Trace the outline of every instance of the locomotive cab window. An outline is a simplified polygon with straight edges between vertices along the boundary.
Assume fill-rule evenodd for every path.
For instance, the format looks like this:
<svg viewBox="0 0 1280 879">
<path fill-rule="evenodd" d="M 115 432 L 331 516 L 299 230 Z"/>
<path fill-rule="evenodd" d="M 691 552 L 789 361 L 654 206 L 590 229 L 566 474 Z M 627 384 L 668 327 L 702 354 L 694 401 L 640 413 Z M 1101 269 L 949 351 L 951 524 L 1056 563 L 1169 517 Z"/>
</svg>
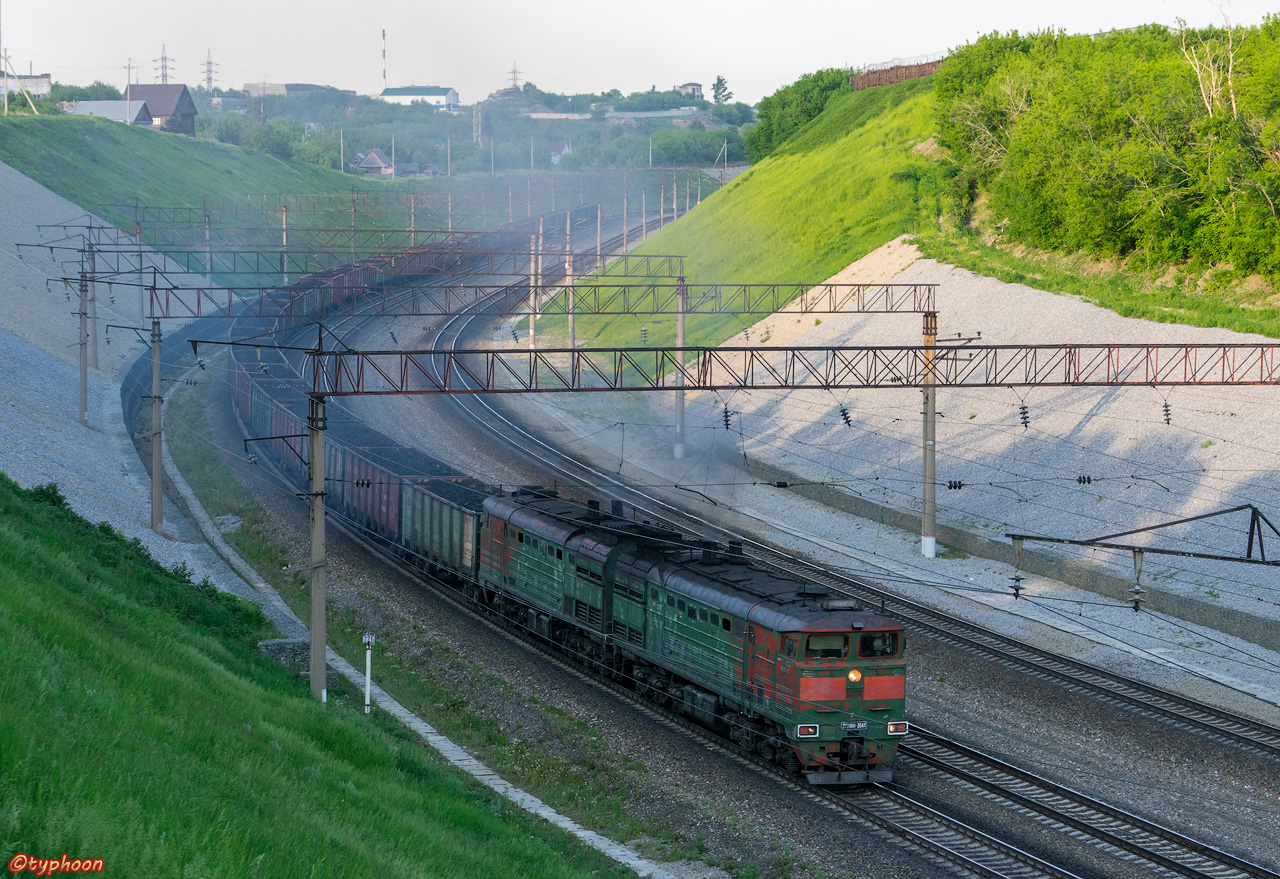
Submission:
<svg viewBox="0 0 1280 879">
<path fill-rule="evenodd" d="M 812 634 L 807 637 L 804 653 L 804 659 L 834 659 L 847 658 L 849 649 L 849 636 L 845 634 L 829 633 L 831 634 Z"/>
<path fill-rule="evenodd" d="M 799 645 L 800 635 L 784 635 L 783 640 L 783 653 L 785 656 L 793 659 L 798 658 Z"/>
<path fill-rule="evenodd" d="M 525 541 L 525 537 L 523 532 L 518 532 L 517 539 L 518 537 L 518 542 L 523 544 Z"/>
<path fill-rule="evenodd" d="M 562 549 L 558 548 L 555 550 L 556 557 L 558 560 L 563 558 L 563 553 Z"/>
<path fill-rule="evenodd" d="M 899 634 L 895 632 L 864 633 L 859 639 L 858 646 L 858 656 L 864 658 L 890 657 L 897 655 L 899 643 Z"/>
<path fill-rule="evenodd" d="M 727 616 L 722 618 L 721 624 L 723 629 L 728 632 L 732 630 L 732 618 Z"/>
</svg>

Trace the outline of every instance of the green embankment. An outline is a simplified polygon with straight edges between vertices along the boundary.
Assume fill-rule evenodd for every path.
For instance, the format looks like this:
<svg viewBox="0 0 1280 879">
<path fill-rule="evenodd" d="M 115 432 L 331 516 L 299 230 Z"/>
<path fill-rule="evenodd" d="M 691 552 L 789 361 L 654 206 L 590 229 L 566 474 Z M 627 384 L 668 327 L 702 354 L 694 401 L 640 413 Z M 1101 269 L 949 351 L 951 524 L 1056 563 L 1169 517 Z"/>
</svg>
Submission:
<svg viewBox="0 0 1280 879">
<path fill-rule="evenodd" d="M 419 740 L 381 712 L 364 716 L 355 692 L 338 692 L 325 709 L 311 700 L 304 682 L 255 650 L 255 641 L 269 634 L 259 609 L 156 565 L 139 544 L 75 516 L 50 486 L 24 491 L 0 475 L 0 686 L 0 855 L 6 864 L 14 854 L 103 858 L 108 876 L 430 876 L 447 877 L 624 875 L 619 868 L 444 766 Z"/>
<path fill-rule="evenodd" d="M 88 117 L 61 116 L 44 118 L 26 117 L 0 121 L 0 160 L 86 210 L 100 211 L 102 205 L 143 203 L 152 205 L 199 204 L 203 202 L 237 202 L 272 193 L 294 194 L 349 191 L 379 184 L 300 162 L 285 163 L 263 153 L 223 144 Z M 115 211 L 103 217 L 127 229 L 133 226 L 132 212 Z"/>
<path fill-rule="evenodd" d="M 890 87 L 871 89 L 834 98 L 824 111 L 777 152 L 731 182 L 723 190 L 639 248 L 639 252 L 686 254 L 685 269 L 689 283 L 822 281 L 880 245 L 916 228 L 919 216 L 914 176 L 926 172 L 929 162 L 911 148 L 929 137 L 932 127 L 932 80 L 922 79 Z M 578 318 L 576 328 L 579 345 L 639 344 L 639 327 L 647 326 L 649 344 L 669 344 L 674 336 L 674 322 L 633 318 L 607 319 Z M 739 332 L 752 318 L 689 318 L 686 332 L 689 344 L 716 343 Z M 554 338 L 564 333 L 563 319 L 547 318 L 539 321 L 539 333 Z"/>
</svg>

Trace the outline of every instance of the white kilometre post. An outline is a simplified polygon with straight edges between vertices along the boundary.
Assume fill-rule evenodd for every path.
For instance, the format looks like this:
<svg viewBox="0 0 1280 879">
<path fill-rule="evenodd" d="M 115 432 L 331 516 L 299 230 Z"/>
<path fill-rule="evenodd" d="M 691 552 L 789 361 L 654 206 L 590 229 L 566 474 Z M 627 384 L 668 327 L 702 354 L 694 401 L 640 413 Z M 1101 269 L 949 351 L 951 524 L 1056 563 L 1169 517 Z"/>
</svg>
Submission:
<svg viewBox="0 0 1280 879">
<path fill-rule="evenodd" d="M 364 634 L 363 639 L 366 649 L 365 684 L 365 713 L 369 714 L 371 710 L 371 651 L 375 640 L 375 636 L 371 634 Z"/>
</svg>

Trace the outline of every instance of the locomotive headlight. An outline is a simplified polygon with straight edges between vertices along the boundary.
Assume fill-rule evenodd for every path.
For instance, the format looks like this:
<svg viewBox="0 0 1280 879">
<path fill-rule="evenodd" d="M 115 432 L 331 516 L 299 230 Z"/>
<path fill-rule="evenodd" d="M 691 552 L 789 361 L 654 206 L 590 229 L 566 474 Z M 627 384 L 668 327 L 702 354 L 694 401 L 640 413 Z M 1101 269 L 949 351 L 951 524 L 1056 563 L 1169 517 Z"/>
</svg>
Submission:
<svg viewBox="0 0 1280 879">
<path fill-rule="evenodd" d="M 861 682 L 863 675 L 859 669 L 853 668 L 848 673 L 848 679 L 851 684 L 857 684 Z"/>
<path fill-rule="evenodd" d="M 905 721 L 899 721 L 897 722 L 891 722 L 887 724 L 887 733 L 890 735 L 907 735 L 909 728 L 909 724 Z"/>
<path fill-rule="evenodd" d="M 817 738 L 819 735 L 819 725 L 815 724 L 799 724 L 796 729 L 796 738 Z"/>
</svg>

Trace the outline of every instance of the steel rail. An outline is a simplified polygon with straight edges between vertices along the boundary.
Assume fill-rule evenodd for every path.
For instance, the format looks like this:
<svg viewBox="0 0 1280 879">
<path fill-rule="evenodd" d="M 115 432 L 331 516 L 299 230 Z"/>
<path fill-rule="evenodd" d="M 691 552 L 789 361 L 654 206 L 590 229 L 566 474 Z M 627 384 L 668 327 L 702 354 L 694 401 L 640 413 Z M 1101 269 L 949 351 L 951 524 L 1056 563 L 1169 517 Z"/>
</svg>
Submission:
<svg viewBox="0 0 1280 879">
<path fill-rule="evenodd" d="M 1280 874 L 1054 782 L 985 753 L 913 724 L 910 742 L 901 744 L 898 753 L 1017 806 L 1039 814 L 1049 821 L 1084 832 L 1101 845 L 1130 853 L 1176 875 L 1220 879 L 1248 879 L 1253 876 L 1274 878 Z"/>
</svg>

